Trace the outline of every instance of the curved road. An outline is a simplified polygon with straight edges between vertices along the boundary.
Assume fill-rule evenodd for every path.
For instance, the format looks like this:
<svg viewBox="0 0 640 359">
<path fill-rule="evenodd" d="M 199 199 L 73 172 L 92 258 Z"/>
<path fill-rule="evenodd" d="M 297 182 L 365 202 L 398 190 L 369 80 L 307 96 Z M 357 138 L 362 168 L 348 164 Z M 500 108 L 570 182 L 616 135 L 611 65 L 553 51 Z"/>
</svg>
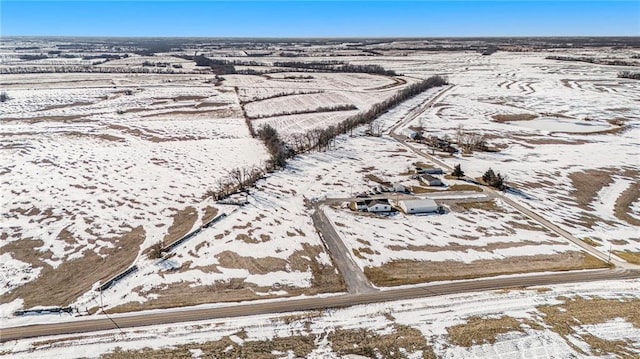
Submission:
<svg viewBox="0 0 640 359">
<path fill-rule="evenodd" d="M 225 307 L 188 309 L 180 308 L 158 312 L 120 316 L 111 316 L 120 328 L 127 328 L 195 321 L 297 311 L 314 310 L 366 304 L 388 301 L 403 300 L 460 293 L 532 286 L 594 281 L 603 280 L 640 278 L 640 271 L 612 270 L 595 270 L 547 274 L 481 279 L 442 284 L 403 288 L 368 293 L 298 299 L 224 306 Z M 48 324 L 40 324 L 6 328 L 0 329 L 0 342 L 42 336 L 92 332 L 118 329 L 111 320 L 104 318 L 96 319 L 78 320 Z"/>
</svg>

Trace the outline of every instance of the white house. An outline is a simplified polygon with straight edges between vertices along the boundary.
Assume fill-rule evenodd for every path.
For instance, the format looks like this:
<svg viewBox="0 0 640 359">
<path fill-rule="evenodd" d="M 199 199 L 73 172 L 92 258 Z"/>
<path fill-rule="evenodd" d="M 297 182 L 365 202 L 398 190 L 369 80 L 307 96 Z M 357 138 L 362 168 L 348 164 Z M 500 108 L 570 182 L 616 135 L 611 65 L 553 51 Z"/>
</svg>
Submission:
<svg viewBox="0 0 640 359">
<path fill-rule="evenodd" d="M 390 212 L 391 210 L 391 206 L 388 201 L 389 200 L 372 200 L 367 202 L 367 208 L 368 212 Z"/>
<path fill-rule="evenodd" d="M 410 214 L 424 213 L 437 212 L 439 207 L 434 200 L 430 199 L 413 199 L 411 200 L 403 200 L 399 201 L 399 206 L 405 213 Z"/>
<path fill-rule="evenodd" d="M 441 180 L 428 174 L 423 174 L 418 177 L 420 182 L 426 185 L 431 186 L 442 186 L 443 184 Z"/>
</svg>

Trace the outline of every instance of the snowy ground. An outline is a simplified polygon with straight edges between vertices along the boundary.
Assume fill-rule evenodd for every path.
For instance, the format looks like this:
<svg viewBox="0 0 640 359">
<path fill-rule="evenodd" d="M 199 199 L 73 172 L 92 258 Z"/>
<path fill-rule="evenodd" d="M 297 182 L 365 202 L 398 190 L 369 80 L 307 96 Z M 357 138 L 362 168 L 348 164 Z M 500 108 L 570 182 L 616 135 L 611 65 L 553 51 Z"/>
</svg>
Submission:
<svg viewBox="0 0 640 359">
<path fill-rule="evenodd" d="M 640 354 L 640 327 L 634 310 L 640 302 L 640 280 L 600 282 L 453 295 L 419 300 L 389 302 L 342 309 L 240 318 L 150 327 L 143 331 L 136 329 L 103 332 L 92 335 L 55 336 L 3 343 L 0 349 L 7 358 L 60 358 L 95 357 L 114 352 L 131 357 L 144 355 L 136 351 L 146 348 L 145 355 L 177 356 L 180 352 L 193 357 L 234 357 L 243 352 L 245 356 L 270 355 L 277 358 L 305 357 L 310 358 L 339 358 L 351 354 L 391 356 L 396 351 L 408 358 L 438 357 L 443 358 L 559 358 L 575 358 L 634 357 Z M 599 305 L 599 313 L 593 314 L 593 305 Z"/>
<path fill-rule="evenodd" d="M 376 180 L 417 185 L 408 172 L 416 162 L 427 162 L 388 137 L 363 137 L 363 128 L 338 138 L 330 151 L 299 156 L 284 170 L 272 174 L 253 189 L 247 206 L 237 209 L 205 199 L 206 193 L 229 168 L 261 164 L 268 157 L 263 145 L 249 135 L 242 112 L 257 116 L 351 103 L 362 110 L 405 86 L 388 77 L 363 74 L 278 73 L 265 76 L 228 75 L 220 87 L 213 86 L 213 75 L 77 74 L 4 75 L 1 82 L 11 99 L 0 106 L 0 173 L 3 215 L 0 236 L 0 308 L 3 322 L 16 309 L 43 304 L 69 304 L 94 311 L 99 302 L 92 287 L 106 276 L 102 271 L 136 263 L 140 270 L 103 293 L 108 309 L 126 310 L 192 304 L 194 300 L 214 302 L 343 290 L 311 222 L 306 199 L 349 197 L 377 185 Z M 438 104 L 409 125 L 422 125 L 430 134 L 454 137 L 457 126 L 482 133 L 502 151 L 444 158 L 447 164 L 461 163 L 466 174 L 477 178 L 490 167 L 508 176 L 508 182 L 527 196 L 511 196 L 576 235 L 601 245 L 601 250 L 640 252 L 639 226 L 632 221 L 640 219 L 640 201 L 628 190 L 637 187 L 639 147 L 639 82 L 614 77 L 625 68 L 545 60 L 546 53 L 497 53 L 489 57 L 466 51 L 371 57 L 344 57 L 355 63 L 377 63 L 402 73 L 405 81 L 444 73 L 455 86 Z M 578 253 L 571 246 L 498 203 L 500 215 L 484 210 L 452 211 L 443 216 L 377 218 L 356 216 L 342 209 L 327 209 L 337 225 L 350 248 L 359 250 L 361 267 L 383 265 L 395 260 L 463 263 L 531 255 Z M 177 248 L 173 257 L 163 261 L 151 260 L 141 253 L 169 234 L 174 220 L 188 232 L 216 211 L 230 216 Z M 269 123 L 286 135 L 336 123 L 355 110 L 257 118 L 253 126 Z M 437 92 L 435 88 L 387 112 L 379 120 L 387 129 Z M 559 119 L 522 122 L 496 122 L 493 115 L 525 115 Z M 72 292 L 56 286 L 69 278 L 55 273 L 84 273 Z M 609 120 L 622 122 L 624 130 L 592 134 L 557 131 L 614 128 Z M 118 62 L 124 67 L 147 58 L 138 57 Z M 421 251 L 405 250 L 410 243 L 424 245 Z M 602 325 L 625 327 L 613 318 Z M 628 209 L 616 202 L 627 195 Z M 598 332 L 602 327 L 584 327 L 583 331 Z M 440 250 L 465 243 L 466 248 Z"/>
<path fill-rule="evenodd" d="M 418 118 L 413 125 L 423 125 L 428 134 L 454 137 L 459 125 L 466 131 L 484 134 L 492 144 L 503 149 L 498 153 L 475 153 L 471 156 L 445 160 L 450 163 L 460 163 L 468 176 L 479 177 L 490 167 L 507 176 L 508 182 L 530 198 L 514 197 L 555 223 L 561 225 L 579 238 L 591 239 L 604 250 L 640 252 L 640 229 L 637 221 L 633 223 L 616 214 L 616 202 L 624 191 L 636 186 L 638 176 L 637 163 L 640 156 L 640 111 L 636 104 L 640 97 L 640 82 L 616 78 L 616 73 L 626 68 L 544 60 L 544 53 L 514 55 L 507 53 L 499 53 L 486 58 L 474 55 L 461 56 L 460 61 L 469 62 L 464 71 L 449 74 L 450 82 L 457 84 L 441 103 Z M 493 115 L 537 115 L 537 119 L 527 121 L 495 122 Z M 637 206 L 640 201 L 636 196 L 632 198 L 630 208 L 619 210 L 637 219 Z M 625 127 L 619 130 L 609 121 L 618 121 Z M 613 128 L 611 133 L 596 132 Z"/>
</svg>

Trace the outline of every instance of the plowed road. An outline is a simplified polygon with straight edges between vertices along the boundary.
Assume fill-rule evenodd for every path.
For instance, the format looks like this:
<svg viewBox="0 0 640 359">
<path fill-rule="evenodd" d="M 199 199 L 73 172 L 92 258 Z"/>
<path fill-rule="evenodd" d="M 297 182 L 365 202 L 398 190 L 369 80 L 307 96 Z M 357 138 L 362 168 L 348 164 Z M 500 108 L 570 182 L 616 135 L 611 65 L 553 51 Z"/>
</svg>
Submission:
<svg viewBox="0 0 640 359">
<path fill-rule="evenodd" d="M 327 297 L 318 297 L 270 302 L 253 303 L 212 308 L 182 309 L 169 310 L 144 314 L 130 315 L 113 318 L 120 328 L 127 328 L 234 317 L 253 315 L 333 308 L 382 302 L 387 301 L 411 299 L 469 292 L 519 287 L 605 280 L 639 278 L 640 271 L 612 270 L 597 270 L 557 273 L 551 274 L 483 279 L 443 284 L 404 288 L 360 294 L 349 294 Z M 0 330 L 0 342 L 42 336 L 62 334 L 83 333 L 118 329 L 107 317 L 98 319 L 77 320 L 58 323 L 42 324 L 5 328 Z"/>
</svg>

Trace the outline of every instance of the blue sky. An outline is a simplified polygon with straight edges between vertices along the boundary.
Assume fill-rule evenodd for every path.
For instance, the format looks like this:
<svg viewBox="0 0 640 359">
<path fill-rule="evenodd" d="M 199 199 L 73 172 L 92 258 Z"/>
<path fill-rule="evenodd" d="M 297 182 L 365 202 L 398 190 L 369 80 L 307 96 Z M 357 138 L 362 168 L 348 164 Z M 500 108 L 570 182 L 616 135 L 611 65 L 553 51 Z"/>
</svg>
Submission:
<svg viewBox="0 0 640 359">
<path fill-rule="evenodd" d="M 409 1 L 228 1 L 22 1 L 0 0 L 0 36 L 27 35 L 95 36 L 192 36 L 215 37 L 431 37 L 454 36 L 605 36 L 609 35 L 640 36 L 640 1 Z"/>
</svg>

